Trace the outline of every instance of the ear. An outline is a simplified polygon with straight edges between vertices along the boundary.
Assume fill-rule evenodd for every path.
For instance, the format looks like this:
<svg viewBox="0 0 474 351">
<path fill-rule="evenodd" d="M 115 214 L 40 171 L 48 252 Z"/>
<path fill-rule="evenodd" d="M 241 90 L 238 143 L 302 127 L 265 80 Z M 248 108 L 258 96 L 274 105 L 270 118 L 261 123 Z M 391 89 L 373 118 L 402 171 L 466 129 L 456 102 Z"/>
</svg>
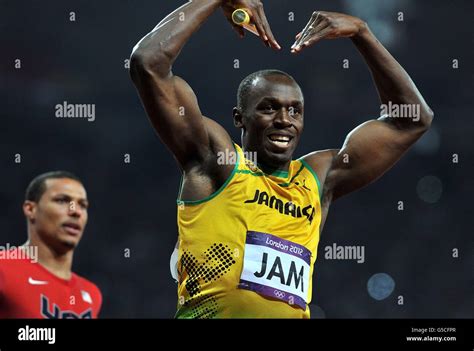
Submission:
<svg viewBox="0 0 474 351">
<path fill-rule="evenodd" d="M 235 107 L 233 109 L 233 116 L 234 126 L 238 128 L 243 128 L 243 116 L 239 108 Z"/>
<path fill-rule="evenodd" d="M 32 201 L 26 200 L 23 204 L 23 210 L 24 214 L 28 221 L 33 222 L 34 222 L 37 208 L 36 203 Z"/>
</svg>

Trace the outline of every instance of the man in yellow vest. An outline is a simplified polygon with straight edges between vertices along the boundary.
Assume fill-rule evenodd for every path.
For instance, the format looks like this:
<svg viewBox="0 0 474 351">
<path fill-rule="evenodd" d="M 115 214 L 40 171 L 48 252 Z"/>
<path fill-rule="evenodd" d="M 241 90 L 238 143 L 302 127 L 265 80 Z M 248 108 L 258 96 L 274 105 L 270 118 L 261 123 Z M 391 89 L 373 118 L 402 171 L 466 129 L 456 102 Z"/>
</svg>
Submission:
<svg viewBox="0 0 474 351">
<path fill-rule="evenodd" d="M 374 36 L 366 23 L 357 18 L 339 13 L 315 11 L 306 26 L 297 36 L 291 51 L 295 55 L 321 39 L 350 38 L 362 55 L 372 73 L 383 105 L 394 106 L 409 105 L 418 107 L 419 113 L 408 116 L 392 116 L 389 112 L 377 119 L 367 121 L 350 132 L 341 148 L 315 151 L 294 160 L 293 155 L 303 131 L 304 100 L 301 88 L 289 74 L 276 70 L 261 70 L 246 77 L 239 86 L 237 104 L 233 111 L 234 125 L 241 130 L 241 146 L 234 142 L 226 131 L 214 120 L 202 115 L 194 92 L 186 82 L 172 72 L 172 66 L 186 42 L 215 11 L 222 8 L 228 20 L 236 8 L 246 8 L 263 43 L 276 50 L 281 50 L 271 31 L 260 0 L 195 0 L 182 6 L 168 15 L 133 48 L 130 72 L 148 115 L 158 135 L 175 157 L 182 172 L 180 191 L 177 202 L 178 212 L 178 318 L 256 318 L 267 317 L 308 318 L 312 287 L 312 274 L 319 239 L 331 202 L 374 181 L 390 168 L 430 126 L 433 113 L 406 72 Z M 245 29 L 233 24 L 242 37 Z"/>
</svg>

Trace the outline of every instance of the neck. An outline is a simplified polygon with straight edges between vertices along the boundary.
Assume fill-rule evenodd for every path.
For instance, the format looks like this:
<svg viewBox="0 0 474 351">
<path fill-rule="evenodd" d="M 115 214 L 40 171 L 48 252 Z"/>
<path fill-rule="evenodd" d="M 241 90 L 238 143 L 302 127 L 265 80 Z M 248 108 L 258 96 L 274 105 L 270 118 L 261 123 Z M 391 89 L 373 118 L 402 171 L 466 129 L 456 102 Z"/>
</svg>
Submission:
<svg viewBox="0 0 474 351">
<path fill-rule="evenodd" d="M 53 274 L 62 279 L 69 280 L 72 275 L 72 270 L 73 250 L 69 250 L 63 253 L 58 252 L 49 246 L 44 243 L 37 235 L 30 235 L 28 241 L 22 246 L 27 247 L 37 247 L 38 257 L 37 257 L 39 265 L 40 264 Z"/>
<path fill-rule="evenodd" d="M 271 166 L 269 166 L 264 163 L 258 162 L 257 164 L 258 166 L 264 173 L 269 174 L 283 175 L 283 176 L 288 173 L 289 169 L 289 162 L 288 162 L 283 165 L 277 167 Z"/>
<path fill-rule="evenodd" d="M 267 174 L 270 174 L 275 173 L 279 175 L 284 175 L 284 173 L 288 174 L 289 170 L 289 167 L 291 163 L 291 160 L 288 161 L 278 166 L 272 166 L 264 162 L 256 162 L 257 166 L 264 172 Z M 242 145 L 241 149 L 244 153 L 251 152 L 253 151 L 246 148 Z M 255 160 L 252 161 L 255 163 Z"/>
<path fill-rule="evenodd" d="M 264 162 L 259 162 L 256 160 L 251 159 L 253 162 L 257 164 L 257 165 L 261 170 L 267 174 L 277 173 L 280 176 L 285 173 L 287 174 L 289 172 L 289 168 L 291 163 L 291 160 L 285 162 L 285 163 L 278 165 L 269 165 L 268 163 Z M 254 151 L 244 146 L 244 137 L 242 132 L 241 144 L 242 144 L 241 148 L 244 153 L 244 154 L 253 152 Z"/>
</svg>

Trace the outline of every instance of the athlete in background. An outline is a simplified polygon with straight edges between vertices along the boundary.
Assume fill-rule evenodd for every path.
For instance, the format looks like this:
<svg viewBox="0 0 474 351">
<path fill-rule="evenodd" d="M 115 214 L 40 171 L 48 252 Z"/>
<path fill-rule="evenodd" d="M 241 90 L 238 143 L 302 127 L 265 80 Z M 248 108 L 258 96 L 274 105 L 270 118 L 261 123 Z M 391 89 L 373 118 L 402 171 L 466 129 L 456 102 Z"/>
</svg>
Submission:
<svg viewBox="0 0 474 351">
<path fill-rule="evenodd" d="M 57 171 L 39 175 L 31 182 L 26 191 L 26 198 L 23 205 L 23 210 L 27 220 L 28 240 L 23 246 L 0 252 L 0 318 L 97 318 L 101 307 L 102 299 L 100 291 L 96 285 L 72 272 L 73 254 L 80 241 L 88 219 L 88 202 L 86 192 L 79 178 L 69 172 Z"/>
</svg>

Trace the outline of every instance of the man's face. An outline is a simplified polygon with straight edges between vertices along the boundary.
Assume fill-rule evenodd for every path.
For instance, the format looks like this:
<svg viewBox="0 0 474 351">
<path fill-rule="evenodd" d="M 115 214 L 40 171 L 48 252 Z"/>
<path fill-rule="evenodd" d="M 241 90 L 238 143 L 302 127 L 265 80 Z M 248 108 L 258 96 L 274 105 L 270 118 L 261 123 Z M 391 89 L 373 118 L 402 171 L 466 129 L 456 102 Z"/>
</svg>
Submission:
<svg viewBox="0 0 474 351">
<path fill-rule="evenodd" d="M 243 113 L 243 145 L 245 149 L 257 152 L 257 161 L 270 167 L 277 168 L 292 160 L 292 156 L 298 144 L 304 126 L 303 115 L 304 102 L 301 90 L 295 82 L 283 76 L 274 75 L 255 79 L 252 93 L 248 100 L 247 109 Z"/>
<path fill-rule="evenodd" d="M 88 216 L 87 210 L 88 206 L 88 202 L 86 192 L 82 184 L 72 179 L 64 178 L 58 179 L 47 179 L 45 183 L 46 189 L 38 202 L 25 201 L 24 206 L 24 211 L 31 225 L 34 227 L 37 234 L 47 245 L 52 247 L 59 252 L 66 251 L 75 248 L 78 244 L 81 238 L 87 222 Z"/>
</svg>

